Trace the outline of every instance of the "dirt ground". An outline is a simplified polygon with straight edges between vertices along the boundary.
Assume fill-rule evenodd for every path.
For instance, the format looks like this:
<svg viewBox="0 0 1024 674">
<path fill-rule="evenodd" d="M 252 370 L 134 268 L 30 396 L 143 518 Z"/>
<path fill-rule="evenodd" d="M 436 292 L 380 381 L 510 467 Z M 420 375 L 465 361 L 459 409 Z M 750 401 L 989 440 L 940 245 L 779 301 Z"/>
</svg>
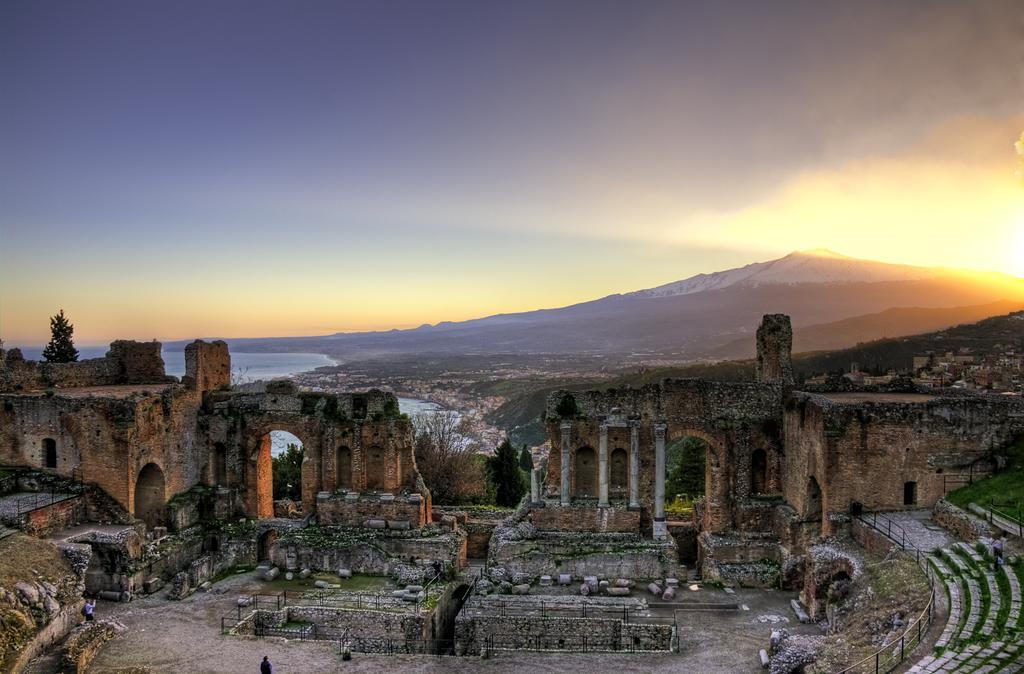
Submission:
<svg viewBox="0 0 1024 674">
<path fill-rule="evenodd" d="M 220 581 L 211 593 L 195 594 L 182 601 L 169 601 L 160 596 L 143 597 L 126 604 L 100 603 L 97 614 L 123 622 L 128 631 L 105 646 L 88 671 L 95 674 L 135 674 L 165 672 L 197 672 L 213 674 L 241 674 L 258 672 L 259 660 L 267 654 L 275 666 L 275 674 L 326 672 L 438 674 L 486 673 L 575 674 L 677 672 L 717 674 L 761 672 L 756 651 L 765 646 L 772 628 L 780 624 L 800 633 L 820 633 L 816 627 L 798 625 L 787 606 L 794 594 L 777 591 L 738 590 L 734 596 L 710 587 L 692 595 L 700 602 L 729 602 L 741 605 L 740 609 L 724 611 L 680 611 L 677 616 L 682 653 L 658 655 L 498 653 L 486 661 L 476 657 L 390 656 L 354 653 L 351 661 L 342 661 L 336 644 L 225 636 L 219 634 L 220 616 L 235 612 L 236 598 L 256 588 L 251 573 Z"/>
</svg>

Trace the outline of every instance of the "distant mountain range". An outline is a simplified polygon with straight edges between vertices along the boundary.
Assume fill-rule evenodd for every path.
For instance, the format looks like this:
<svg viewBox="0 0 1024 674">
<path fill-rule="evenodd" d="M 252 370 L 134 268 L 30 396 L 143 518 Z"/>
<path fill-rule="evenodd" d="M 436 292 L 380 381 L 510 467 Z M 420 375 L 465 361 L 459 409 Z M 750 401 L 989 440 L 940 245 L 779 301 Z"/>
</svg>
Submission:
<svg viewBox="0 0 1024 674">
<path fill-rule="evenodd" d="M 560 308 L 499 315 L 458 322 L 446 322 L 405 330 L 336 334 L 327 336 L 228 340 L 235 351 L 311 351 L 345 359 L 415 354 L 568 353 L 687 359 L 743 355 L 747 351 L 731 345 L 748 342 L 764 313 L 788 313 L 796 326 L 797 348 L 839 348 L 882 336 L 876 333 L 881 325 L 888 337 L 930 330 L 1009 311 L 1024 305 L 1024 279 L 1001 274 L 890 264 L 853 258 L 825 250 L 794 252 L 782 258 L 710 274 L 703 274 L 650 289 L 615 295 Z M 180 348 L 180 343 L 167 345 L 169 349 Z"/>
</svg>

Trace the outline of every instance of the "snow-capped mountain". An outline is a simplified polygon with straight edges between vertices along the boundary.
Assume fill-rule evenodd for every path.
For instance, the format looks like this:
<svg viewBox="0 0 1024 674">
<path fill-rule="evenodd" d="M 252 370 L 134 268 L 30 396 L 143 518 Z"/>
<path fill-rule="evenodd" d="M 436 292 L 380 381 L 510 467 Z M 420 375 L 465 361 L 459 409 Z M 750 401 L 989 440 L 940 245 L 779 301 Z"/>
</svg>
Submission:
<svg viewBox="0 0 1024 674">
<path fill-rule="evenodd" d="M 510 353 L 668 354 L 675 358 L 693 358 L 713 355 L 718 346 L 740 339 L 747 345 L 763 313 L 790 313 L 795 327 L 825 324 L 900 308 L 935 309 L 978 306 L 1007 300 L 1024 302 L 1024 280 L 1000 274 L 986 274 L 893 264 L 857 259 L 820 249 L 793 253 L 779 259 L 694 277 L 646 290 L 609 296 L 564 307 L 496 315 L 459 322 L 444 322 L 412 329 L 273 339 L 230 340 L 232 348 L 241 351 L 295 351 L 329 354 L 338 358 L 380 357 L 395 354 L 487 354 Z M 855 340 L 862 330 L 840 329 L 842 339 Z M 921 323 L 897 321 L 887 313 L 880 319 L 886 325 Z"/>
<path fill-rule="evenodd" d="M 743 267 L 707 274 L 702 274 L 649 289 L 628 293 L 627 296 L 646 297 L 665 297 L 690 294 L 711 290 L 717 290 L 740 284 L 754 287 L 773 284 L 876 282 L 920 280 L 937 277 L 942 270 L 930 268 L 877 262 L 849 257 L 824 248 L 794 252 L 780 259 L 750 264 Z"/>
</svg>

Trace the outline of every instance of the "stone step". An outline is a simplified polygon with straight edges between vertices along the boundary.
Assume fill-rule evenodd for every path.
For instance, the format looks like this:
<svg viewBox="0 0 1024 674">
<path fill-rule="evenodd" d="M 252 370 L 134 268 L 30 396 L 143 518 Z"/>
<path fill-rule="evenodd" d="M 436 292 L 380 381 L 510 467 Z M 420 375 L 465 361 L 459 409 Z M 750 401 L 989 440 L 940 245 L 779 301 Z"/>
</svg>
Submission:
<svg viewBox="0 0 1024 674">
<path fill-rule="evenodd" d="M 1003 565 L 1000 570 L 1009 583 L 1011 593 L 1009 598 L 1010 604 L 1009 614 L 1007 620 L 1007 627 L 1013 627 L 1019 625 L 1021 610 L 1022 597 L 1020 581 L 1013 569 L 1007 565 Z"/>
<path fill-rule="evenodd" d="M 942 648 L 947 647 L 957 634 L 962 612 L 962 602 L 959 584 L 952 576 L 950 569 L 936 556 L 929 555 L 928 560 L 943 578 L 949 600 L 949 614 L 945 628 L 936 643 L 936 647 Z"/>
</svg>

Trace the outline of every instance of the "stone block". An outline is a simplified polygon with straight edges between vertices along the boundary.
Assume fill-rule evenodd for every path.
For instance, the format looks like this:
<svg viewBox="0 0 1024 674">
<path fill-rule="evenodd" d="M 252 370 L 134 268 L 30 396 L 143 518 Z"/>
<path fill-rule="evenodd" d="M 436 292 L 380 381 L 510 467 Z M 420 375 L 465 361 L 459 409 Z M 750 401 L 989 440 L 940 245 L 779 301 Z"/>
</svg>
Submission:
<svg viewBox="0 0 1024 674">
<path fill-rule="evenodd" d="M 567 586 L 571 584 L 572 578 L 571 574 L 558 574 L 558 584 L 562 586 Z"/>
<path fill-rule="evenodd" d="M 158 576 L 156 576 L 146 580 L 143 584 L 143 593 L 150 594 L 157 592 L 164 586 L 164 582 L 162 578 Z"/>
<path fill-rule="evenodd" d="M 607 587 L 607 594 L 613 596 L 628 596 L 631 592 L 630 588 L 626 587 L 615 586 Z"/>
<path fill-rule="evenodd" d="M 262 578 L 266 581 L 272 581 L 276 579 L 280 574 L 280 570 L 276 567 L 271 567 L 265 571 Z"/>
<path fill-rule="evenodd" d="M 663 601 L 673 601 L 676 597 L 676 588 L 669 586 L 664 591 L 661 597 Z"/>
<path fill-rule="evenodd" d="M 311 570 L 307 568 L 305 568 L 300 571 L 299 576 L 301 579 L 305 579 L 309 577 L 311 574 Z"/>
<path fill-rule="evenodd" d="M 331 585 L 326 581 L 317 579 L 314 583 L 314 586 L 319 589 L 328 589 Z"/>
<path fill-rule="evenodd" d="M 657 583 L 653 582 L 648 584 L 647 588 L 649 592 L 653 595 L 659 596 L 662 594 L 663 590 L 662 586 Z"/>
<path fill-rule="evenodd" d="M 667 587 L 676 588 L 679 586 L 679 580 L 676 578 L 665 578 L 665 584 Z"/>
<path fill-rule="evenodd" d="M 580 587 L 580 594 L 583 596 L 588 596 L 591 594 L 592 590 L 590 585 L 586 583 L 582 583 Z"/>
<path fill-rule="evenodd" d="M 339 568 L 337 574 L 340 578 L 347 579 L 352 577 L 352 570 L 345 568 Z"/>
<path fill-rule="evenodd" d="M 394 530 L 407 530 L 411 529 L 411 523 L 407 520 L 387 520 L 387 528 Z"/>
<path fill-rule="evenodd" d="M 541 575 L 539 581 L 540 586 L 545 587 L 549 587 L 553 585 L 553 578 L 549 575 Z"/>
<path fill-rule="evenodd" d="M 591 590 L 596 590 L 598 587 L 598 580 L 597 576 L 584 576 L 583 581 L 586 585 L 590 586 Z"/>
<path fill-rule="evenodd" d="M 285 579 L 289 581 L 293 580 L 294 578 L 294 574 L 292 571 L 288 571 L 285 575 Z"/>
<path fill-rule="evenodd" d="M 524 595 L 529 594 L 530 590 L 530 584 L 519 584 L 512 587 L 513 594 Z"/>
<path fill-rule="evenodd" d="M 599 582 L 599 589 L 605 591 L 610 587 L 610 582 L 607 580 L 602 580 L 600 581 Z"/>
<path fill-rule="evenodd" d="M 381 493 L 379 496 L 379 500 L 383 502 L 390 502 L 395 500 L 395 495 L 391 493 Z"/>
<path fill-rule="evenodd" d="M 759 651 L 759 657 L 762 668 L 768 668 L 770 664 L 770 660 L 767 652 L 764 648 Z"/>
<path fill-rule="evenodd" d="M 619 587 L 632 588 L 635 584 L 633 580 L 621 578 L 615 579 L 615 586 Z"/>
<path fill-rule="evenodd" d="M 350 491 L 346 492 L 344 497 L 346 501 L 357 501 L 359 498 L 359 493 Z"/>
<path fill-rule="evenodd" d="M 408 584 L 405 589 L 407 592 L 416 593 L 423 591 L 424 587 L 418 584 Z"/>
<path fill-rule="evenodd" d="M 364 526 L 368 528 L 375 529 L 385 529 L 387 524 L 385 520 L 379 519 L 369 519 L 364 522 Z"/>
</svg>

